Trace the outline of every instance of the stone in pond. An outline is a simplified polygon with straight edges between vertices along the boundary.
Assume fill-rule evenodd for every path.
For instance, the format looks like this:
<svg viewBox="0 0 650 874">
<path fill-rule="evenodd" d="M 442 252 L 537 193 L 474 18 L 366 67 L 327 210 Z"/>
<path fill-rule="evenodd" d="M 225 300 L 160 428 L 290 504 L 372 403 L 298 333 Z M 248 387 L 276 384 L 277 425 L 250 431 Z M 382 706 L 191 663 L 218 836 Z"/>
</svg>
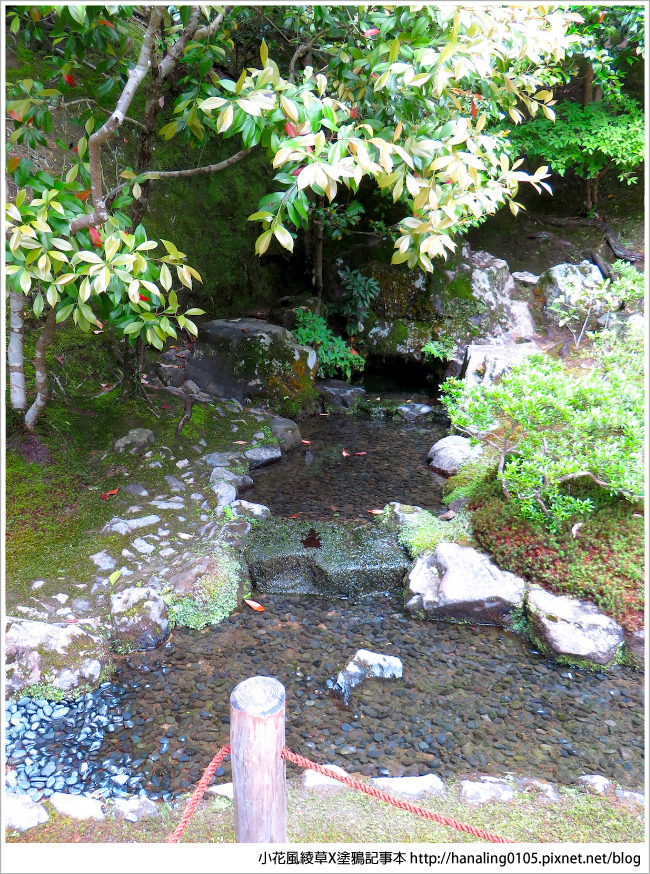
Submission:
<svg viewBox="0 0 650 874">
<path fill-rule="evenodd" d="M 26 795 L 20 794 L 6 794 L 4 798 L 3 807 L 5 826 L 7 830 L 25 831 L 48 821 L 49 816 L 44 806 L 34 801 Z"/>
<path fill-rule="evenodd" d="M 280 448 L 267 446 L 249 449 L 244 454 L 249 463 L 251 469 L 259 468 L 280 460 L 282 454 Z"/>
<path fill-rule="evenodd" d="M 293 421 L 286 418 L 278 417 L 271 420 L 270 425 L 270 429 L 273 436 L 278 442 L 281 450 L 285 452 L 293 448 L 302 446 L 302 439 L 300 431 L 297 424 Z"/>
<path fill-rule="evenodd" d="M 6 688 L 10 694 L 36 684 L 53 687 L 72 697 L 79 693 L 93 690 L 98 684 L 101 675 L 110 665 L 110 651 L 107 643 L 103 638 L 89 634 L 77 626 L 60 627 L 49 623 L 25 620 L 11 623 L 5 638 Z"/>
<path fill-rule="evenodd" d="M 154 443 L 155 439 L 154 433 L 150 429 L 140 428 L 136 428 L 130 430 L 125 436 L 115 441 L 114 448 L 117 451 L 122 452 L 129 447 L 130 454 L 141 454 L 147 447 L 147 446 Z"/>
<path fill-rule="evenodd" d="M 403 674 L 403 665 L 400 659 L 394 656 L 375 653 L 365 649 L 359 649 L 343 671 L 339 672 L 334 689 L 339 692 L 346 703 L 349 699 L 350 691 L 366 679 L 371 677 L 382 678 L 401 678 Z"/>
<path fill-rule="evenodd" d="M 363 397 L 367 394 L 363 388 L 356 386 L 354 387 L 344 381 L 332 379 L 319 381 L 317 384 L 320 396 L 325 405 L 334 409 L 348 409 L 354 406 L 355 402 Z"/>
<path fill-rule="evenodd" d="M 164 642 L 169 637 L 169 623 L 166 604 L 153 587 L 130 587 L 111 596 L 111 612 L 114 636 L 122 646 L 130 651 L 151 649 Z"/>
<path fill-rule="evenodd" d="M 389 525 L 396 526 L 402 526 L 417 521 L 425 512 L 423 508 L 392 501 L 384 509 L 386 516 L 385 520 Z"/>
<path fill-rule="evenodd" d="M 427 456 L 429 463 L 429 468 L 442 476 L 449 477 L 457 474 L 459 468 L 464 462 L 478 458 L 483 451 L 480 445 L 472 446 L 469 438 L 456 435 L 450 435 L 436 442 L 430 449 Z"/>
<path fill-rule="evenodd" d="M 265 399 L 280 406 L 288 403 L 299 408 L 310 407 L 314 393 L 313 385 L 318 364 L 316 352 L 312 349 L 297 343 L 294 336 L 284 328 L 258 319 L 242 318 L 231 320 L 223 319 L 205 323 L 200 327 L 193 355 L 187 359 L 185 375 L 202 390 L 217 397 L 243 399 Z"/>
<path fill-rule="evenodd" d="M 354 596 L 364 592 L 386 591 L 400 586 L 410 565 L 405 552 L 399 543 L 396 532 L 381 525 L 340 525 L 336 523 L 321 523 L 297 522 L 272 517 L 258 521 L 248 537 L 245 554 L 254 587 L 268 593 L 339 595 Z M 320 542 L 320 547 L 304 546 L 304 540 L 312 542 L 312 538 Z M 318 536 L 310 536 L 312 527 Z"/>
<path fill-rule="evenodd" d="M 633 666 L 642 671 L 645 665 L 645 636 L 644 629 L 640 629 L 635 631 L 629 631 L 625 629 L 624 632 L 626 650 L 629 660 Z"/>
<path fill-rule="evenodd" d="M 249 475 L 239 475 L 224 467 L 216 466 L 211 471 L 209 479 L 210 483 L 215 483 L 221 481 L 229 483 L 238 490 L 245 490 L 254 486 L 254 481 Z"/>
<path fill-rule="evenodd" d="M 526 599 L 526 609 L 536 643 L 548 654 L 570 664 L 588 663 L 592 665 L 609 665 L 615 660 L 624 638 L 622 627 L 591 603 L 568 597 L 554 595 L 536 586 L 531 586 Z"/>
<path fill-rule="evenodd" d="M 423 555 L 417 559 L 406 579 L 408 600 L 406 606 L 407 611 L 417 614 L 422 610 L 427 618 L 470 621 L 482 624 L 507 625 L 510 611 L 523 606 L 525 584 L 523 580 L 511 573 L 502 571 L 485 555 L 469 547 L 462 547 L 454 543 L 440 543 L 432 555 Z"/>
</svg>

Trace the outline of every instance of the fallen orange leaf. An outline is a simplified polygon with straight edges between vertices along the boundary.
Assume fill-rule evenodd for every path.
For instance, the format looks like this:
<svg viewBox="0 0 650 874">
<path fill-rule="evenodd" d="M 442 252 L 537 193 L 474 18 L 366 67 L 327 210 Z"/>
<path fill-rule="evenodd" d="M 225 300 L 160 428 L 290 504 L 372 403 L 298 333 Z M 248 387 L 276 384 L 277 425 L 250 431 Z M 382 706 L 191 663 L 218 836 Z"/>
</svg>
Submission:
<svg viewBox="0 0 650 874">
<path fill-rule="evenodd" d="M 302 443 L 306 445 L 310 445 L 311 443 L 311 441 L 303 439 L 302 438 Z"/>
<path fill-rule="evenodd" d="M 114 488 L 116 489 L 111 490 L 106 493 L 101 493 L 101 497 L 104 501 L 105 500 L 110 496 L 114 495 L 118 493 L 119 488 Z"/>
<path fill-rule="evenodd" d="M 342 456 L 345 457 L 349 457 L 349 453 L 344 449 L 342 451 Z"/>
<path fill-rule="evenodd" d="M 247 441 L 243 441 L 240 440 L 232 442 L 237 445 L 247 445 Z"/>
<path fill-rule="evenodd" d="M 383 510 L 381 509 L 372 509 L 368 510 L 368 512 L 374 515 L 379 515 L 383 514 Z"/>
<path fill-rule="evenodd" d="M 257 602 L 249 599 L 244 599 L 244 602 L 250 607 L 257 612 L 264 612 L 265 608 Z"/>
<path fill-rule="evenodd" d="M 302 512 L 301 510 L 300 512 L 293 515 L 288 518 L 296 518 L 303 513 Z"/>
<path fill-rule="evenodd" d="M 364 451 L 360 451 L 362 452 L 357 452 L 356 451 L 355 456 L 364 456 L 368 453 Z"/>
</svg>

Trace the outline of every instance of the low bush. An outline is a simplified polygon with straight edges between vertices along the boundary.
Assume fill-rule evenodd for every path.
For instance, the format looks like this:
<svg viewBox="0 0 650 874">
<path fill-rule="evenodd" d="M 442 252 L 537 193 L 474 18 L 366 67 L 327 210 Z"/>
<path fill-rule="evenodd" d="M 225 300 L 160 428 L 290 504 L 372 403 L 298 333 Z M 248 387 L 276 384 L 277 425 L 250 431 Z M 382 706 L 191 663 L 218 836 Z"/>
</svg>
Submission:
<svg viewBox="0 0 650 874">
<path fill-rule="evenodd" d="M 317 375 L 322 378 L 335 376 L 342 373 L 349 382 L 353 371 L 363 371 L 366 360 L 353 349 L 339 336 L 334 335 L 324 319 L 311 312 L 296 308 L 297 322 L 293 332 L 298 343 L 313 347 L 317 351 L 319 366 Z"/>
</svg>

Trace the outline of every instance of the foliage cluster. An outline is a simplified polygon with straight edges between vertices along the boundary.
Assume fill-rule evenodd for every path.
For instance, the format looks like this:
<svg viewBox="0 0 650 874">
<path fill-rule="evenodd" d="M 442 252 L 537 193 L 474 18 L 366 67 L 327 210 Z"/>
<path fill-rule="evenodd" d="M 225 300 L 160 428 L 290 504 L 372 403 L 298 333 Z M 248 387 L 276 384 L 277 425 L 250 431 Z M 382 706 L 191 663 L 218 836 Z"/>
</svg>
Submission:
<svg viewBox="0 0 650 874">
<path fill-rule="evenodd" d="M 542 355 L 533 356 L 511 370 L 496 384 L 468 385 L 456 379 L 447 380 L 443 389 L 443 399 L 454 426 L 462 432 L 491 446 L 499 453 L 498 477 L 506 498 L 513 499 L 522 515 L 530 520 L 539 520 L 556 529 L 569 519 L 588 515 L 594 508 L 592 497 L 580 497 L 570 491 L 570 483 L 587 477 L 604 489 L 633 501 L 642 499 L 644 478 L 644 444 L 643 329 L 631 324 L 620 336 L 612 331 L 603 332 L 595 342 L 594 363 L 582 376 L 572 376 L 560 363 Z"/>
<path fill-rule="evenodd" d="M 443 337 L 430 340 L 421 348 L 427 360 L 436 359 L 442 362 L 446 362 L 456 346 L 455 342 L 450 338 Z"/>
<path fill-rule="evenodd" d="M 459 512 L 451 521 L 442 521 L 426 510 L 403 525 L 399 533 L 399 541 L 407 550 L 413 560 L 423 554 L 431 554 L 441 542 L 455 542 L 464 545 L 472 545 L 472 526 L 469 514 L 464 511 Z"/>
<path fill-rule="evenodd" d="M 345 265 L 339 272 L 345 291 L 339 305 L 339 310 L 343 316 L 347 318 L 349 333 L 354 333 L 359 325 L 363 323 L 372 303 L 380 291 L 380 286 L 376 279 L 366 276 L 359 270 L 353 270 Z"/>
<path fill-rule="evenodd" d="M 323 317 L 302 309 L 296 309 L 297 321 L 293 333 L 299 343 L 312 347 L 317 351 L 319 364 L 318 371 L 318 376 L 322 378 L 335 376 L 341 372 L 349 382 L 353 371 L 363 371 L 365 364 L 365 359 L 343 340 L 340 336 L 334 335 Z"/>
</svg>

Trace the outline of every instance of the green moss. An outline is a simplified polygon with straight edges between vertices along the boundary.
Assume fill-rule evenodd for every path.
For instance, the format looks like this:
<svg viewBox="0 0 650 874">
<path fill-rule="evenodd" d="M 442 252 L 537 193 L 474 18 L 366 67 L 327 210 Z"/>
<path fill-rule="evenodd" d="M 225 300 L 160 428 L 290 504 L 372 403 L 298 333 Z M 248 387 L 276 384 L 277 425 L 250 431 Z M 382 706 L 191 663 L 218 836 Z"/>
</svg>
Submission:
<svg viewBox="0 0 650 874">
<path fill-rule="evenodd" d="M 471 499 L 478 495 L 485 489 L 487 484 L 491 487 L 494 481 L 496 473 L 496 464 L 492 456 L 485 452 L 476 459 L 466 462 L 459 467 L 457 474 L 448 478 L 443 486 L 442 491 L 444 501 L 447 505 L 452 501 L 464 498 Z"/>
<path fill-rule="evenodd" d="M 403 525 L 399 533 L 399 541 L 406 548 L 410 555 L 414 559 L 423 554 L 431 554 L 440 542 L 455 542 L 465 546 L 473 545 L 471 526 L 471 521 L 468 513 L 461 511 L 450 521 L 442 521 L 427 511 L 425 511 Z"/>
</svg>

